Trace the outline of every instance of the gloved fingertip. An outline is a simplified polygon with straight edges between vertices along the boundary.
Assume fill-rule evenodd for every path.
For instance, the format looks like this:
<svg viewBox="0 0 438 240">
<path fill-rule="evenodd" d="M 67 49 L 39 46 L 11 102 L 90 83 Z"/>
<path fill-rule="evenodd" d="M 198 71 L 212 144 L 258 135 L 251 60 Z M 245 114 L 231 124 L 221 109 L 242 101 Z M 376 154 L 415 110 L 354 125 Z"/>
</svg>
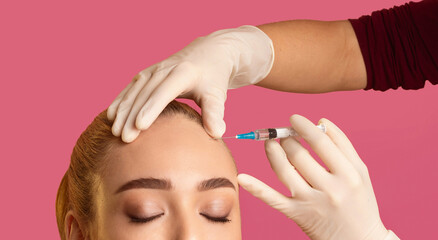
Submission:
<svg viewBox="0 0 438 240">
<path fill-rule="evenodd" d="M 237 180 L 239 181 L 243 178 L 244 179 L 247 175 L 248 177 L 248 175 L 244 173 L 241 173 L 237 175 Z"/>
<path fill-rule="evenodd" d="M 249 186 L 251 182 L 251 177 L 249 175 L 245 174 L 241 173 L 243 174 L 238 174 L 237 179 L 237 180 L 239 184 L 240 185 L 246 189 Z"/>
<path fill-rule="evenodd" d="M 291 124 L 294 122 L 298 121 L 303 118 L 304 118 L 304 117 L 298 114 L 293 114 L 289 119 Z"/>
<path fill-rule="evenodd" d="M 139 135 L 140 131 L 124 131 L 122 134 L 122 141 L 124 141 L 126 143 L 130 143 L 134 141 L 137 137 Z"/>
<path fill-rule="evenodd" d="M 264 145 L 265 145 L 265 149 L 269 150 L 276 147 L 276 145 L 279 145 L 277 141 L 274 139 L 267 139 L 269 140 L 265 140 Z"/>
<path fill-rule="evenodd" d="M 321 118 L 318 122 L 318 124 L 322 124 L 330 122 L 331 124 L 331 121 L 326 118 Z"/>
<path fill-rule="evenodd" d="M 278 154 L 278 152 L 283 153 L 284 155 L 284 151 L 281 146 L 276 140 L 272 139 L 265 141 L 265 151 L 268 158 L 273 154 Z M 280 141 L 282 140 L 284 139 L 280 139 Z"/>
<path fill-rule="evenodd" d="M 151 123 L 150 119 L 144 116 L 147 116 L 143 113 L 145 112 L 140 112 L 137 117 L 135 123 L 135 125 L 138 130 L 145 130 L 150 127 Z"/>
<path fill-rule="evenodd" d="M 218 120 L 220 121 L 215 121 L 214 123 L 206 122 L 204 122 L 204 127 L 208 134 L 213 137 L 215 138 L 219 138 L 222 137 L 225 132 L 226 128 L 226 125 L 224 121 L 222 120 Z"/>
<path fill-rule="evenodd" d="M 108 120 L 113 121 L 115 118 L 115 111 L 110 111 L 108 108 L 107 112 L 107 116 Z"/>
<path fill-rule="evenodd" d="M 112 134 L 117 137 L 120 137 L 121 133 L 121 127 L 120 129 L 117 125 L 113 124 L 112 128 L 111 131 L 112 129 Z"/>
<path fill-rule="evenodd" d="M 318 124 L 324 125 L 326 129 L 325 128 L 326 132 L 327 132 L 329 128 L 334 129 L 336 129 L 338 131 L 342 132 L 342 131 L 338 126 L 328 119 L 326 118 L 321 118 L 318 122 Z"/>
</svg>

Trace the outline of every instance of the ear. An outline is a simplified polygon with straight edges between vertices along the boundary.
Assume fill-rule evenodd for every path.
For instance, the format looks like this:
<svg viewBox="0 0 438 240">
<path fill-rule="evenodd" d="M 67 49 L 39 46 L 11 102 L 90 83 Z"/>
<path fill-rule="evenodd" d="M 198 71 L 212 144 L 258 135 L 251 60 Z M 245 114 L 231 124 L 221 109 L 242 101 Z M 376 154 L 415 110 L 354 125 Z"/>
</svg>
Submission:
<svg viewBox="0 0 438 240">
<path fill-rule="evenodd" d="M 68 240 L 85 240 L 83 229 L 81 229 L 81 226 L 75 216 L 74 212 L 71 209 L 67 214 L 66 213 L 64 230 L 65 234 L 65 239 Z"/>
</svg>

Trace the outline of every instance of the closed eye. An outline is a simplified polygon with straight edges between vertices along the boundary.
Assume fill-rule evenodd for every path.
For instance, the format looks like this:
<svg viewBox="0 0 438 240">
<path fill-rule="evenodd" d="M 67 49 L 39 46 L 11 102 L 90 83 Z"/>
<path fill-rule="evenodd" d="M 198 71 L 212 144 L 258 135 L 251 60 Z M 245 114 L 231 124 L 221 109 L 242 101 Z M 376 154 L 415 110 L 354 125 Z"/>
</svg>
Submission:
<svg viewBox="0 0 438 240">
<path fill-rule="evenodd" d="M 204 217 L 209 221 L 217 223 L 227 223 L 231 221 L 231 220 L 226 217 L 228 216 L 220 217 L 213 217 L 203 213 L 200 213 L 200 215 Z"/>
<path fill-rule="evenodd" d="M 128 216 L 130 217 L 130 221 L 133 223 L 147 223 L 152 221 L 164 215 L 164 213 L 163 213 L 153 216 L 145 218 L 141 217 L 132 216 Z"/>
</svg>

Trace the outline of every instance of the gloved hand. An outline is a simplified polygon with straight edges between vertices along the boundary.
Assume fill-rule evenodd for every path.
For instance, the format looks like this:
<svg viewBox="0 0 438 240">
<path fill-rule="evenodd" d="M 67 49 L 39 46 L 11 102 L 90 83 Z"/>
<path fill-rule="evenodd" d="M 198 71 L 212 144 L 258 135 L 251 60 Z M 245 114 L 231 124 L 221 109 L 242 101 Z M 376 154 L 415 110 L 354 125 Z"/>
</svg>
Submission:
<svg viewBox="0 0 438 240">
<path fill-rule="evenodd" d="M 272 139 L 265 142 L 265 149 L 272 168 L 283 183 L 287 186 L 291 193 L 291 197 L 286 197 L 257 179 L 245 174 L 239 174 L 238 179 L 239 184 L 253 195 L 284 214 L 291 219 L 313 240 L 326 240 L 330 239 L 341 240 L 373 240 L 398 239 L 394 234 L 386 229 L 380 218 L 377 204 L 366 165 L 362 161 L 348 139 L 341 130 L 327 119 L 323 119 L 319 122 L 327 127 L 327 134 L 320 131 L 317 127 L 304 117 L 297 115 L 293 115 L 290 120 L 292 126 L 298 133 L 310 146 L 325 164 L 329 171 L 322 167 L 297 140 L 291 137 L 281 140 L 280 144 Z"/>
<path fill-rule="evenodd" d="M 140 72 L 117 97 L 108 109 L 108 119 L 115 120 L 111 131 L 116 136 L 122 136 L 122 141 L 131 142 L 137 137 L 140 131 L 148 128 L 170 101 L 178 97 L 188 98 L 192 99 L 201 107 L 205 129 L 212 137 L 221 137 L 225 131 L 225 124 L 223 120 L 224 110 L 224 105 L 228 88 L 236 88 L 257 83 L 267 76 L 273 64 L 274 55 L 272 42 L 269 37 L 256 27 L 250 26 L 242 26 L 238 28 L 221 30 L 204 37 L 200 37 L 178 52 L 167 59 Z"/>
</svg>

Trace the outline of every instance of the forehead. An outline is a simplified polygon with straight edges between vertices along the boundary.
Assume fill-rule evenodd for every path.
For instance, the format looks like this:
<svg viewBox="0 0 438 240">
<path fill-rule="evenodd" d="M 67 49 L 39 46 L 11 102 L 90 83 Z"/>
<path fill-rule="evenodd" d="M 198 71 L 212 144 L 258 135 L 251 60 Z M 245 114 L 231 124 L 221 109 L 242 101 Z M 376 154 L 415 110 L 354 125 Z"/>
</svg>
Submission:
<svg viewBox="0 0 438 240">
<path fill-rule="evenodd" d="M 200 124 L 181 115 L 175 115 L 158 118 L 148 130 L 142 132 L 134 142 L 127 144 L 122 144 L 114 147 L 111 151 L 105 171 L 106 173 L 104 179 L 109 185 L 117 185 L 135 179 L 149 177 L 170 179 L 178 189 L 178 182 L 182 187 L 186 187 L 202 180 L 214 177 L 224 177 L 229 179 L 236 184 L 235 178 L 237 174 L 233 160 L 226 146 L 221 142 L 213 139 L 208 135 Z"/>
</svg>

